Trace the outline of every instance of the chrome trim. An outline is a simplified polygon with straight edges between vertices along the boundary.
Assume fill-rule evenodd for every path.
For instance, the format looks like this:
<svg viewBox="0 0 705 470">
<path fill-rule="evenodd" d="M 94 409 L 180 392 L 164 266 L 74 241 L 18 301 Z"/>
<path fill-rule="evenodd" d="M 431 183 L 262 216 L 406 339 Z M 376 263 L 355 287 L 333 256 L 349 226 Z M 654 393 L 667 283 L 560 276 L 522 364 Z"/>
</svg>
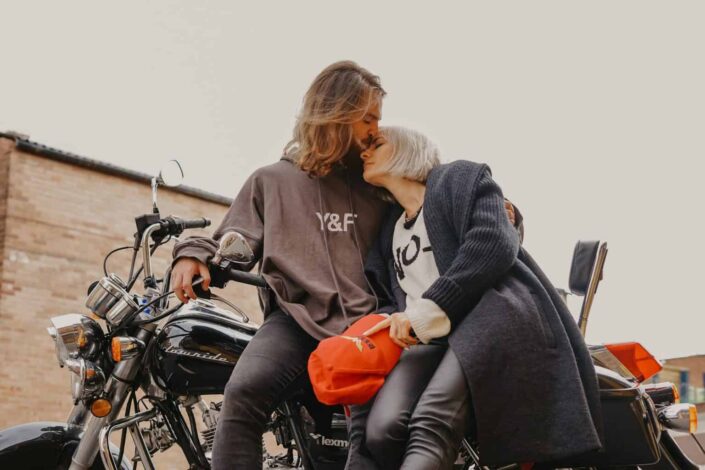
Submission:
<svg viewBox="0 0 705 470">
<path fill-rule="evenodd" d="M 583 336 L 585 336 L 590 312 L 598 286 L 603 276 L 603 271 L 606 258 L 608 251 L 606 242 L 602 242 L 599 247 L 597 258 L 594 265 L 586 295 L 585 295 L 578 321 L 578 326 Z"/>
<path fill-rule="evenodd" d="M 151 260 L 150 246 L 149 243 L 152 233 L 161 228 L 161 225 L 157 223 L 151 225 L 144 231 L 141 242 L 143 254 L 143 270 L 144 278 L 147 279 L 153 276 Z M 156 199 L 155 202 L 156 205 Z"/>
<path fill-rule="evenodd" d="M 634 380 L 631 380 L 608 368 L 598 364 L 594 364 L 595 370 L 598 379 L 598 383 L 600 390 L 609 389 L 625 389 L 638 387 L 638 383 Z"/>
<path fill-rule="evenodd" d="M 67 424 L 70 426 L 74 426 L 78 427 L 83 428 L 90 412 L 89 411 L 82 402 L 80 402 L 72 408 L 72 410 L 67 419 Z"/>
<path fill-rule="evenodd" d="M 149 451 L 146 446 L 143 435 L 137 424 L 135 424 L 131 426 L 130 425 L 129 430 L 135 445 L 135 449 L 145 470 L 154 470 L 154 464 L 151 458 Z"/>
<path fill-rule="evenodd" d="M 98 452 L 99 440 L 98 440 L 101 429 L 107 424 L 111 423 L 118 415 L 127 396 L 128 388 L 128 383 L 110 378 L 106 387 L 113 406 L 111 412 L 108 416 L 101 418 L 96 417 L 89 413 L 84 427 L 84 431 L 72 458 L 69 470 L 87 470 L 91 468 Z"/>
<path fill-rule="evenodd" d="M 154 470 L 154 466 L 148 451 L 146 450 L 144 442 L 141 436 L 141 433 L 137 427 L 138 423 L 144 421 L 148 420 L 156 416 L 157 412 L 157 408 L 152 408 L 148 410 L 116 421 L 101 428 L 99 434 L 98 441 L 101 458 L 106 469 L 111 470 L 120 470 L 118 465 L 113 459 L 110 449 L 110 442 L 109 437 L 112 432 L 126 428 L 129 428 L 139 455 L 145 468 Z M 140 438 L 135 439 L 136 435 Z"/>
<path fill-rule="evenodd" d="M 106 394 L 112 405 L 112 412 L 107 416 L 99 419 L 90 413 L 84 427 L 84 432 L 72 458 L 72 463 L 69 470 L 87 470 L 92 466 L 99 449 L 99 435 L 103 427 L 113 422 L 118 415 L 128 395 L 130 384 L 140 369 L 143 356 L 138 356 L 132 359 L 118 363 L 111 374 L 116 377 L 109 378 L 105 387 Z M 141 329 L 136 337 L 147 344 L 153 332 L 147 329 Z"/>
<path fill-rule="evenodd" d="M 643 385 L 644 390 L 656 405 L 665 405 L 678 404 L 680 401 L 676 394 L 676 390 L 674 384 L 670 382 L 663 382 L 655 384 L 647 384 Z"/>
<path fill-rule="evenodd" d="M 81 358 L 76 359 L 67 359 L 66 364 L 67 368 L 74 374 L 72 377 L 72 397 L 75 402 L 88 398 L 102 389 L 105 384 L 105 375 L 101 368 L 92 362 Z"/>
<path fill-rule="evenodd" d="M 620 375 L 625 379 L 636 383 L 636 379 L 632 372 L 613 355 L 605 345 L 593 345 L 588 347 L 592 359 L 596 366 L 601 366 Z"/>
<path fill-rule="evenodd" d="M 153 210 L 154 214 L 159 212 L 157 202 L 158 185 L 158 181 L 157 177 L 152 177 L 150 182 L 151 186 L 152 194 Z"/>
<path fill-rule="evenodd" d="M 113 338 L 113 341 L 117 340 L 119 343 L 120 351 L 120 355 L 121 361 L 134 358 L 135 357 L 143 352 L 145 348 L 144 342 L 134 337 L 129 337 L 117 336 Z"/>
<path fill-rule="evenodd" d="M 85 306 L 98 316 L 104 319 L 108 312 L 118 300 L 126 295 L 125 286 L 124 282 L 115 274 L 111 274 L 101 279 L 91 291 L 86 299 Z"/>
<path fill-rule="evenodd" d="M 119 299 L 107 313 L 106 316 L 106 320 L 112 325 L 118 326 L 127 315 L 137 310 L 139 307 L 130 294 L 125 293 L 125 295 Z"/>
<path fill-rule="evenodd" d="M 468 455 L 472 460 L 475 468 L 484 470 L 489 468 L 480 465 L 479 457 L 476 451 L 472 447 L 467 440 L 468 439 L 463 439 L 461 445 L 463 449 Z"/>
<path fill-rule="evenodd" d="M 76 359 L 82 356 L 92 358 L 96 356 L 100 349 L 104 335 L 103 331 L 98 323 L 87 316 L 75 313 L 67 314 L 50 318 L 51 326 L 46 329 L 50 335 L 54 339 L 57 357 L 60 366 L 63 367 L 69 359 Z M 79 343 L 86 342 L 82 348 Z"/>
<path fill-rule="evenodd" d="M 667 406 L 659 410 L 658 415 L 659 420 L 663 425 L 669 429 L 685 432 L 690 432 L 690 419 L 691 409 L 695 408 L 695 405 L 686 403 L 684 404 L 679 404 Z"/>
</svg>

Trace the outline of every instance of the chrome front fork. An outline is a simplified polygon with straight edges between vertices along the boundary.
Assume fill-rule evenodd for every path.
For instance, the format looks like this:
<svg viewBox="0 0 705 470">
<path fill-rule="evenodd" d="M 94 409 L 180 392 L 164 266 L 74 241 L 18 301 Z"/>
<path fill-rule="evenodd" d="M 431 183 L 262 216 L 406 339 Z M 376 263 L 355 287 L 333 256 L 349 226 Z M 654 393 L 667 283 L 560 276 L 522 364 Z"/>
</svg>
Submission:
<svg viewBox="0 0 705 470">
<path fill-rule="evenodd" d="M 130 384 L 134 379 L 140 368 L 143 356 L 139 355 L 133 358 L 117 364 L 104 389 L 112 404 L 112 411 L 108 416 L 100 418 L 96 417 L 83 409 L 76 407 L 69 418 L 69 425 L 73 419 L 77 425 L 79 421 L 85 420 L 80 441 L 73 455 L 69 470 L 88 470 L 92 465 L 99 449 L 99 439 L 102 429 L 110 424 L 117 418 L 128 395 Z M 136 336 L 141 340 L 147 343 L 153 332 L 147 329 L 141 329 Z"/>
<path fill-rule="evenodd" d="M 98 440 L 101 429 L 112 422 L 118 415 L 128 394 L 128 384 L 111 377 L 106 387 L 113 406 L 111 412 L 108 416 L 101 418 L 96 417 L 90 414 L 85 422 L 83 432 L 79 444 L 75 450 L 69 470 L 88 470 L 92 465 L 98 450 Z"/>
</svg>

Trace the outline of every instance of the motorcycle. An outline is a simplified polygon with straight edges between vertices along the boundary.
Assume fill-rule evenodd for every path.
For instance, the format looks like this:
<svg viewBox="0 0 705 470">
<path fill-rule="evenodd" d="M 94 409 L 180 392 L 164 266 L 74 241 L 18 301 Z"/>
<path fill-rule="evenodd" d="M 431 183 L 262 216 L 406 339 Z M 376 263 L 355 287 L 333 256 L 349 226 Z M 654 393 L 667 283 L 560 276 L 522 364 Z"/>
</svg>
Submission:
<svg viewBox="0 0 705 470">
<path fill-rule="evenodd" d="M 71 371 L 73 408 L 66 423 L 41 422 L 24 424 L 0 431 L 0 468 L 16 469 L 126 470 L 139 464 L 146 469 L 155 469 L 152 456 L 178 444 L 192 470 L 209 469 L 213 441 L 222 401 L 206 402 L 203 395 L 221 395 L 236 363 L 258 328 L 238 306 L 215 294 L 185 304 L 170 305 L 169 269 L 161 279 L 153 273 L 151 257 L 157 249 L 189 229 L 206 227 L 211 223 L 206 218 L 187 220 L 172 216 L 162 218 L 157 207 L 157 187 L 178 185 L 184 174 L 176 161 L 152 179 L 152 212 L 136 218 L 132 261 L 127 282 L 109 272 L 90 286 L 85 306 L 101 320 L 74 313 L 54 317 L 48 330 L 55 343 L 59 365 Z M 680 404 L 674 384 L 641 385 L 655 364 L 634 358 L 645 351 L 637 344 L 591 347 L 601 390 L 605 431 L 605 451 L 577 457 L 569 461 L 552 463 L 551 467 L 607 467 L 669 469 L 696 469 L 665 430 L 694 431 L 694 405 Z M 327 406 L 317 402 L 306 379 L 274 409 L 266 429 L 274 435 L 280 451 L 275 454 L 263 451 L 263 468 L 296 468 L 308 470 L 339 470 L 345 467 L 348 444 L 344 408 Z M 219 249 L 210 264 L 211 287 L 223 287 L 231 281 L 257 286 L 265 292 L 268 286 L 262 276 L 239 269 L 254 260 L 254 255 L 243 236 L 231 231 L 221 239 Z M 583 331 L 604 263 L 605 248 L 578 243 L 571 272 L 571 290 L 586 297 L 580 323 Z M 471 434 L 463 440 L 455 469 L 488 469 L 480 463 L 481 450 Z M 128 432 L 135 450 L 130 460 L 126 455 L 125 448 Z M 139 294 L 132 291 L 141 275 L 144 293 Z M 115 432 L 120 434 L 119 446 L 110 441 Z M 522 468 L 518 464 L 505 466 L 503 470 Z M 139 254 L 143 265 L 135 270 Z M 195 418 L 200 413 L 201 432 Z"/>
</svg>

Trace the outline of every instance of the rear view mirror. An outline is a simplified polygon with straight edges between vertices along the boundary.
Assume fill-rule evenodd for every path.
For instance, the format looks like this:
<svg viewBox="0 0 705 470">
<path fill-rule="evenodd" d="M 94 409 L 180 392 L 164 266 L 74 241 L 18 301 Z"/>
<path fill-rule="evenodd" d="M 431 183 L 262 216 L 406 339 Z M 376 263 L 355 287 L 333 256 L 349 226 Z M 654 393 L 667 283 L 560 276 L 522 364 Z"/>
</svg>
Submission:
<svg viewBox="0 0 705 470">
<path fill-rule="evenodd" d="M 177 160 L 168 160 L 161 169 L 157 178 L 157 183 L 169 187 L 176 187 L 182 184 L 184 176 L 183 170 L 180 164 Z"/>
<path fill-rule="evenodd" d="M 233 262 L 242 263 L 249 263 L 255 260 L 255 256 L 248 242 L 243 235 L 235 231 L 231 231 L 224 234 L 220 240 L 218 249 L 214 261 L 218 264 L 222 258 Z"/>
<path fill-rule="evenodd" d="M 158 175 L 151 178 L 151 182 L 153 209 L 153 213 L 158 214 L 159 210 L 157 204 L 157 194 L 159 186 L 174 187 L 181 185 L 184 177 L 183 169 L 177 160 L 168 160 L 162 167 Z"/>
</svg>

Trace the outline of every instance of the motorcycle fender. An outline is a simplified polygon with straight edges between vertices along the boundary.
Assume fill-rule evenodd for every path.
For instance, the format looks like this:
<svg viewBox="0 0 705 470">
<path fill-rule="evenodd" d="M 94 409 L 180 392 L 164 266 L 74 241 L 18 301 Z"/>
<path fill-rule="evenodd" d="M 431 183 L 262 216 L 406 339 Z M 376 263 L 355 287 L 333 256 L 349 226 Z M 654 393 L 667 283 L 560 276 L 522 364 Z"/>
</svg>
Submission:
<svg viewBox="0 0 705 470">
<path fill-rule="evenodd" d="M 53 469 L 68 468 L 74 451 L 80 439 L 81 428 L 70 426 L 61 422 L 35 422 L 18 425 L 0 431 L 0 468 L 45 469 Z M 104 468 L 98 456 L 92 468 Z M 120 467 L 126 469 L 130 468 L 125 458 Z M 119 452 L 115 448 L 113 452 L 116 456 Z"/>
</svg>

